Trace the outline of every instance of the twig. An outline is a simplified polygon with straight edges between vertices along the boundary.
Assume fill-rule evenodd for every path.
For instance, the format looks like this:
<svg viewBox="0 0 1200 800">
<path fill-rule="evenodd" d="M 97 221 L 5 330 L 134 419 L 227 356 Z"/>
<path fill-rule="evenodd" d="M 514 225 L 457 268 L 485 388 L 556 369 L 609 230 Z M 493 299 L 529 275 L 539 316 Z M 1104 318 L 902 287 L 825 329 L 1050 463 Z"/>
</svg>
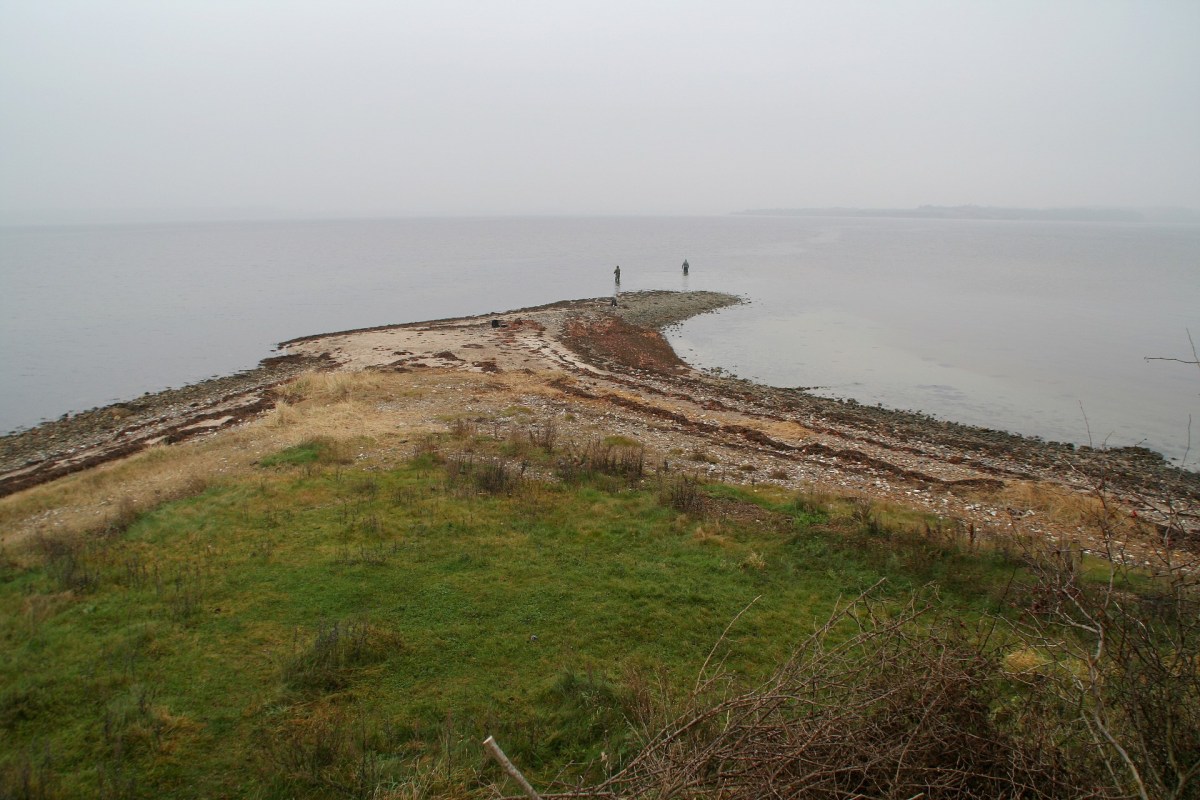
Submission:
<svg viewBox="0 0 1200 800">
<path fill-rule="evenodd" d="M 491 735 L 490 736 L 482 743 L 489 753 L 518 784 L 527 795 L 533 800 L 541 800 L 540 796 L 505 754 Z"/>
<path fill-rule="evenodd" d="M 1149 361 L 1155 360 L 1162 361 L 1168 361 L 1193 365 L 1200 365 L 1200 361 L 1182 359 L 1170 357 L 1144 357 L 1144 360 Z"/>
<path fill-rule="evenodd" d="M 740 617 L 762 597 L 762 595 L 757 596 L 733 617 L 713 646 L 700 669 L 697 676 L 696 686 L 693 691 L 698 691 L 701 684 L 705 672 L 715 652 L 730 630 Z"/>
<path fill-rule="evenodd" d="M 1200 366 L 1200 353 L 1198 353 L 1196 345 L 1189 329 L 1185 329 L 1188 338 L 1192 353 L 1194 359 L 1190 360 L 1168 357 L 1144 357 L 1144 360 L 1149 361 L 1154 360 L 1167 361 Z"/>
</svg>

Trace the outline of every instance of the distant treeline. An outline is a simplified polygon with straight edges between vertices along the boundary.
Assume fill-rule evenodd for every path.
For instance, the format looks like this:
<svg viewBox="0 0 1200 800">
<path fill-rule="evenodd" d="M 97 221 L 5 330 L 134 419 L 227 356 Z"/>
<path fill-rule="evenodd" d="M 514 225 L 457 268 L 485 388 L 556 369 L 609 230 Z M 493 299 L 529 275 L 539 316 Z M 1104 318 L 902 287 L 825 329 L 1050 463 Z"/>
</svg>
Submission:
<svg viewBox="0 0 1200 800">
<path fill-rule="evenodd" d="M 1171 222 L 1200 223 L 1200 212 L 1184 208 L 1123 209 L 1117 208 L 1059 208 L 1037 209 L 978 206 L 974 205 L 944 206 L 924 205 L 913 209 L 867 209 L 838 207 L 795 209 L 755 209 L 733 212 L 740 215 L 811 216 L 906 218 L 1067 221 L 1142 222 Z"/>
</svg>

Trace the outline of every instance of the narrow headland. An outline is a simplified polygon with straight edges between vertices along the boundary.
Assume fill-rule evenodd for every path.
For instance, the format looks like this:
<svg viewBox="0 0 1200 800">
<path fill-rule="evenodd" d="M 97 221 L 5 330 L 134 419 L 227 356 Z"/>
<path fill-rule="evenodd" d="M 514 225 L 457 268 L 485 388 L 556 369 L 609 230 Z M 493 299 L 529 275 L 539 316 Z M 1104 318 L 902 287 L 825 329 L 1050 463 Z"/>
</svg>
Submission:
<svg viewBox="0 0 1200 800">
<path fill-rule="evenodd" d="M 511 797 L 527 791 L 482 745 L 496 742 L 536 792 L 557 798 L 846 797 L 1192 798 L 1200 789 L 1200 478 L 1141 448 L 1106 450 L 1052 443 L 698 371 L 680 359 L 662 334 L 672 324 L 743 301 L 717 292 L 639 292 L 480 315 L 309 336 L 280 344 L 281 353 L 251 371 L 76 414 L 0 440 L 0 797 Z"/>
<path fill-rule="evenodd" d="M 446 418 L 471 412 L 470 393 L 556 415 L 564 436 L 582 433 L 605 419 L 646 446 L 649 460 L 662 469 L 684 470 L 706 478 L 843 492 L 913 507 L 961 520 L 981 531 L 1010 528 L 1016 518 L 1031 532 L 1086 542 L 1075 501 L 1103 486 L 1125 515 L 1148 524 L 1181 526 L 1191 540 L 1200 535 L 1200 474 L 1175 468 L 1150 449 L 1080 447 L 939 420 L 925 415 L 815 396 L 798 389 L 775 388 L 692 368 L 676 355 L 660 331 L 689 318 L 744 301 L 734 296 L 710 292 L 653 291 L 623 294 L 615 309 L 608 298 L 569 301 L 474 317 L 410 323 L 304 337 L 280 344 L 281 354 L 263 361 L 257 369 L 76 414 L 0 438 L 0 497 L 155 447 L 261 424 L 287 396 L 286 384 L 304 374 L 328 372 L 385 376 L 397 386 L 424 384 L 438 376 L 464 387 L 445 394 L 443 408 L 427 400 L 408 409 L 387 405 L 407 439 L 446 426 Z"/>
</svg>

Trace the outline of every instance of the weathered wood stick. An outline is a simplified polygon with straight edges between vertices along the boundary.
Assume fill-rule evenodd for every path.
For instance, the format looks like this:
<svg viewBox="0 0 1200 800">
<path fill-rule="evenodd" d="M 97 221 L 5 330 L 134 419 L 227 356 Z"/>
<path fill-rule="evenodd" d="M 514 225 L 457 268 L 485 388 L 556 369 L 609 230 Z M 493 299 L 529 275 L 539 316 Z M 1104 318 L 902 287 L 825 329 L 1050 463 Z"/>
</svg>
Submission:
<svg viewBox="0 0 1200 800">
<path fill-rule="evenodd" d="M 491 735 L 482 743 L 492 756 L 519 785 L 532 800 L 541 800 L 540 796 L 505 754 Z"/>
</svg>

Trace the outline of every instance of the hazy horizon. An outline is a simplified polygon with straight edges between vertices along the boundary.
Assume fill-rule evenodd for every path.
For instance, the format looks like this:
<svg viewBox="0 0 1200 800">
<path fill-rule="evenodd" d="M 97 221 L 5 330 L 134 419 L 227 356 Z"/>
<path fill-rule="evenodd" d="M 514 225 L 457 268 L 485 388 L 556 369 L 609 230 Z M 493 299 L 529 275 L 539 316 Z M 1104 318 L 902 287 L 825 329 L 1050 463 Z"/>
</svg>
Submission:
<svg viewBox="0 0 1200 800">
<path fill-rule="evenodd" d="M 837 212 L 847 212 L 850 216 L 905 217 L 931 204 L 905 208 L 876 208 L 841 206 L 765 209 L 742 209 L 703 214 L 651 212 L 645 213 L 475 213 L 415 214 L 297 213 L 268 209 L 112 209 L 45 212 L 23 212 L 0 218 L 0 228 L 117 226 L 261 223 L 332 222 L 380 220 L 546 218 L 667 218 L 781 215 L 838 216 Z M 965 203 L 955 207 L 939 206 L 935 208 L 973 208 L 981 210 L 1042 212 L 1071 211 L 1158 213 L 1175 214 L 1174 218 L 1122 219 L 1061 219 L 1056 221 L 1177 222 L 1200 224 L 1200 209 L 1179 206 L 1130 208 L 1083 206 L 1052 208 L 996 207 Z"/>
<path fill-rule="evenodd" d="M 373 217 L 551 215 L 717 215 L 758 208 L 901 208 L 970 205 L 1018 208 L 1200 208 L 1200 3 L 1101 0 L 941 2 L 648 2 L 329 2 L 306 0 L 166 4 L 143 0 L 0 1 L 0 224 Z"/>
</svg>

